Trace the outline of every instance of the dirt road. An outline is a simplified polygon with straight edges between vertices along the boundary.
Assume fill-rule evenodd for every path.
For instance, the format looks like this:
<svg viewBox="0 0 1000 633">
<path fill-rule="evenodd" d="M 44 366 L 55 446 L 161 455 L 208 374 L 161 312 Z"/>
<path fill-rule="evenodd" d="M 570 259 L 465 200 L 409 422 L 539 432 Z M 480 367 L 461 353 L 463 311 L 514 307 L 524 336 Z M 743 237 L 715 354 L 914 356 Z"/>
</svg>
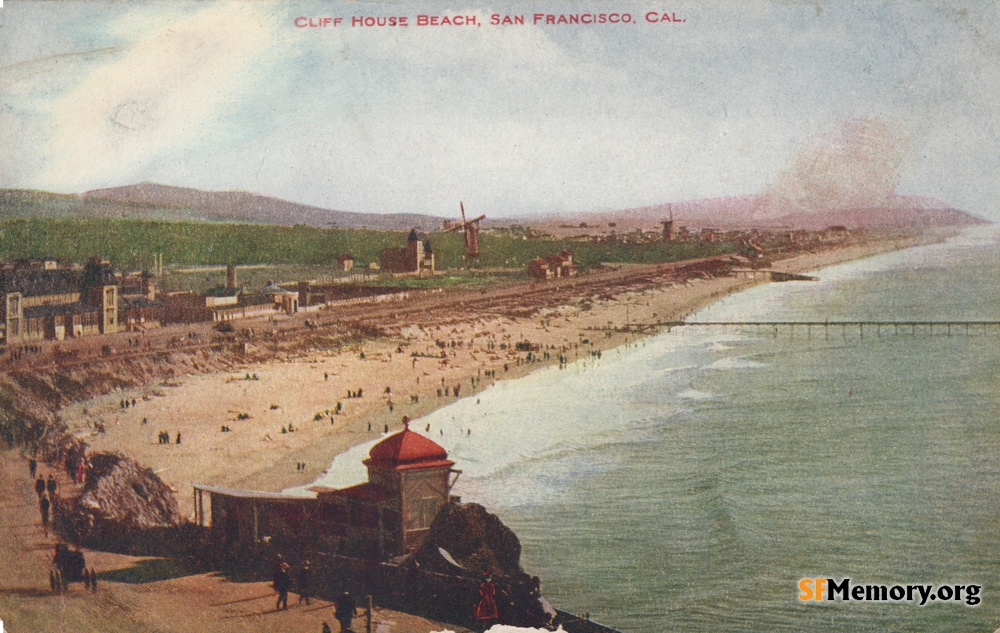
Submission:
<svg viewBox="0 0 1000 633">
<path fill-rule="evenodd" d="M 0 586 L 0 615 L 5 631 L 16 633 L 87 633 L 185 632 L 210 631 L 214 633 L 279 632 L 320 633 L 324 621 L 338 631 L 331 601 L 313 599 L 311 605 L 299 604 L 296 594 L 290 594 L 288 611 L 275 611 L 276 596 L 268 582 L 237 582 L 217 574 L 192 574 L 168 560 L 136 557 L 85 550 L 87 565 L 98 570 L 98 593 L 89 593 L 81 583 L 71 583 L 68 591 L 58 596 L 50 591 L 48 576 L 54 545 L 60 541 L 55 535 L 44 536 L 27 462 L 16 451 L 0 452 Z M 398 633 L 427 633 L 444 630 L 461 631 L 465 629 L 442 625 L 411 615 L 375 608 L 372 620 L 383 623 L 383 631 Z M 61 496 L 75 492 L 65 477 L 60 478 Z M 364 616 L 355 620 L 354 630 L 364 631 Z M 53 471 L 43 464 L 38 471 L 46 476 Z"/>
</svg>

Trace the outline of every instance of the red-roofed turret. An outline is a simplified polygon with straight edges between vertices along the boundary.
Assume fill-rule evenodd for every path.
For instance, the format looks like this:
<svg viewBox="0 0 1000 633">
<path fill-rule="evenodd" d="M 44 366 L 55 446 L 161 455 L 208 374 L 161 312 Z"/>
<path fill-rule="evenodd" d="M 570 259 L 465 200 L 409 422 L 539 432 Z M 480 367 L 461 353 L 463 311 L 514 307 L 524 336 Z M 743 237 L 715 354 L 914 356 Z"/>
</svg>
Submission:
<svg viewBox="0 0 1000 633">
<path fill-rule="evenodd" d="M 433 441 L 409 429 L 409 418 L 404 418 L 405 428 L 373 446 L 369 453 L 369 457 L 364 463 L 370 467 L 397 469 L 405 469 L 450 466 L 455 463 L 447 459 L 448 455 L 445 449 Z"/>
</svg>

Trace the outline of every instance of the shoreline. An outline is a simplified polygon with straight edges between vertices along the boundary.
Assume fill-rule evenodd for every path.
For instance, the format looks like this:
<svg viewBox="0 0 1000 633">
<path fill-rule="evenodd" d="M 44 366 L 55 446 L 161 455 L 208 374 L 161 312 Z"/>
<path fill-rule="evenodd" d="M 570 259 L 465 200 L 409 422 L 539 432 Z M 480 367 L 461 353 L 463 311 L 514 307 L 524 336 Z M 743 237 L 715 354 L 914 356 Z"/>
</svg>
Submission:
<svg viewBox="0 0 1000 633">
<path fill-rule="evenodd" d="M 629 332 L 621 326 L 639 322 L 680 320 L 724 297 L 768 281 L 718 277 L 637 289 L 607 288 L 601 292 L 589 291 L 572 301 L 557 306 L 538 305 L 530 316 L 506 316 L 475 309 L 420 325 L 408 325 L 381 337 L 338 349 L 308 348 L 301 356 L 248 364 L 238 372 L 186 375 L 181 381 L 116 392 L 66 406 L 59 412 L 74 434 L 85 438 L 92 450 L 119 450 L 152 469 L 175 490 L 183 516 L 193 514 L 190 482 L 273 491 L 311 484 L 326 470 L 334 457 L 359 444 L 400 429 L 403 414 L 414 420 L 503 380 L 519 378 L 538 369 L 558 364 L 561 355 L 568 363 L 594 352 L 609 350 L 659 332 Z M 774 263 L 773 271 L 799 273 L 942 240 L 945 236 L 931 234 L 914 238 L 880 240 L 794 256 Z M 527 362 L 528 353 L 511 349 L 523 340 L 539 347 Z M 155 437 L 162 430 L 170 435 L 172 444 L 158 444 Z M 135 398 L 137 406 L 121 409 L 124 398 Z M 348 398 L 348 392 L 362 390 L 362 398 Z M 107 430 L 103 434 L 93 431 L 98 422 Z M 182 444 L 173 443 L 177 433 L 182 434 Z M 281 433 L 293 424 L 297 431 Z M 338 401 L 343 413 L 334 414 Z"/>
</svg>

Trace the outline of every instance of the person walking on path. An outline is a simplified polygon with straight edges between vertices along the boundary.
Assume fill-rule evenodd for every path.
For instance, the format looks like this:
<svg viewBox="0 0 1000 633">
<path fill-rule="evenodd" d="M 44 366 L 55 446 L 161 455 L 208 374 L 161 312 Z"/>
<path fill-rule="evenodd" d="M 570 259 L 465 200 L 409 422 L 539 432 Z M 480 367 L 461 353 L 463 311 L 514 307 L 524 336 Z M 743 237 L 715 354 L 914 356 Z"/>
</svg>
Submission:
<svg viewBox="0 0 1000 633">
<path fill-rule="evenodd" d="M 354 599 L 349 592 L 345 591 L 339 596 L 335 602 L 335 617 L 340 624 L 341 629 L 341 633 L 346 633 L 350 632 L 353 619 L 356 614 L 357 605 Z"/>
<path fill-rule="evenodd" d="M 40 499 L 46 490 L 46 484 L 45 479 L 40 474 L 36 480 L 35 485 L 36 494 Z"/>
<path fill-rule="evenodd" d="M 291 581 L 289 573 L 290 566 L 285 562 L 281 562 L 276 570 L 273 582 L 273 586 L 278 595 L 275 611 L 282 609 L 288 610 L 288 592 L 290 588 Z"/>
<path fill-rule="evenodd" d="M 310 605 L 310 589 L 312 573 L 309 560 L 306 560 L 303 565 L 298 571 L 296 580 L 297 580 L 299 592 L 299 601 L 300 605 L 304 601 L 306 605 Z"/>
<path fill-rule="evenodd" d="M 37 461 L 34 457 L 29 460 L 29 471 L 31 479 L 35 479 L 37 468 Z"/>
<path fill-rule="evenodd" d="M 46 485 L 49 496 L 52 501 L 56 501 L 56 494 L 58 486 L 57 482 L 53 475 L 50 472 Z"/>
<path fill-rule="evenodd" d="M 48 498 L 43 495 L 39 502 L 39 508 L 45 537 L 48 537 L 49 516 L 51 504 Z"/>
</svg>

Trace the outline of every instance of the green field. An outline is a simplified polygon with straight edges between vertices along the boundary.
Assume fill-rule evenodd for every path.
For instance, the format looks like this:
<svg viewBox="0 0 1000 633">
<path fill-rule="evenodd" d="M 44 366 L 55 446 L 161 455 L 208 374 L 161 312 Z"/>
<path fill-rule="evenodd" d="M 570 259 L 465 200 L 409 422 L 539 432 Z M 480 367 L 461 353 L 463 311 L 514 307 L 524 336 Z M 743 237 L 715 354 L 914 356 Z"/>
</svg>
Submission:
<svg viewBox="0 0 1000 633">
<path fill-rule="evenodd" d="M 54 258 L 62 262 L 84 262 L 89 256 L 100 255 L 110 260 L 116 269 L 133 270 L 152 266 L 154 253 L 161 253 L 164 265 L 235 265 L 267 264 L 311 267 L 335 267 L 338 255 L 350 254 L 357 268 L 367 268 L 384 248 L 405 245 L 407 232 L 358 229 L 326 229 L 299 225 L 290 227 L 256 224 L 103 219 L 17 218 L 0 222 L 0 259 Z M 485 268 L 524 268 L 531 259 L 570 250 L 581 268 L 587 269 L 605 262 L 624 263 L 653 263 L 708 256 L 733 251 L 734 245 L 717 243 L 705 244 L 696 243 L 600 244 L 572 240 L 528 239 L 506 232 L 480 234 L 481 254 L 479 266 Z M 458 269 L 465 267 L 463 235 L 455 233 L 434 233 L 429 236 L 439 270 Z"/>
</svg>

